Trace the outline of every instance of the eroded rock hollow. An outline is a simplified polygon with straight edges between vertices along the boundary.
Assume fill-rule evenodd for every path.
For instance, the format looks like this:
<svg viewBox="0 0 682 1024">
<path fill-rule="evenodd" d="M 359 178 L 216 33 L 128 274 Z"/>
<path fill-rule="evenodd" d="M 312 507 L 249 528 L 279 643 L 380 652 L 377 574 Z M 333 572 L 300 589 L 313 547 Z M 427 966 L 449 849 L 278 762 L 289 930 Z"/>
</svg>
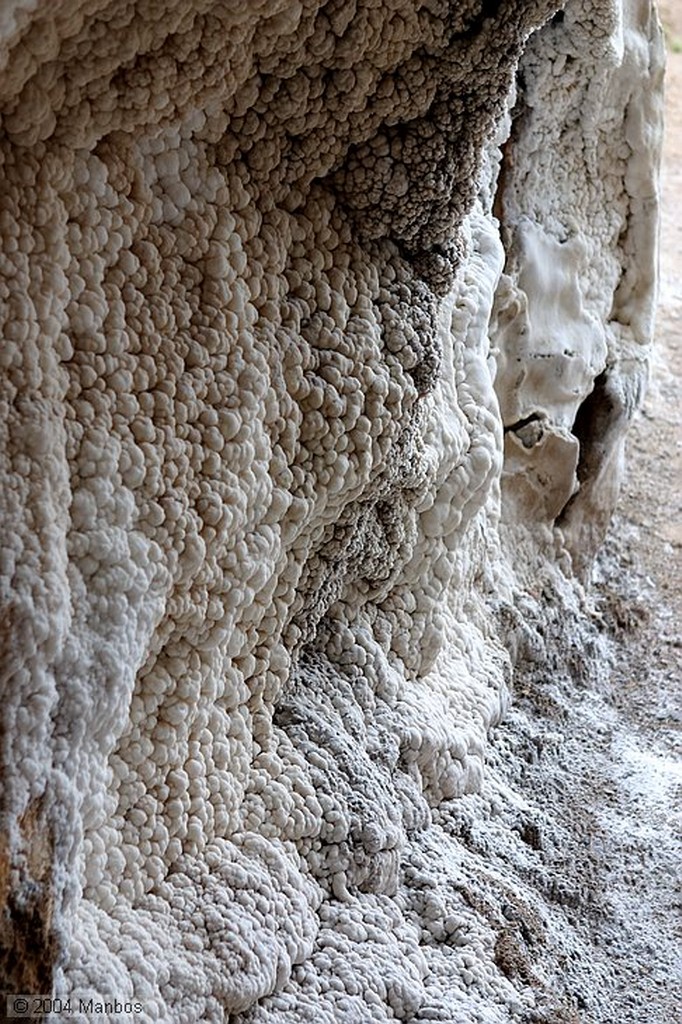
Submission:
<svg viewBox="0 0 682 1024">
<path fill-rule="evenodd" d="M 555 565 L 569 591 L 588 570 L 615 501 L 625 430 L 643 387 L 652 321 L 662 50 L 657 20 L 643 0 L 461 0 L 130 0 L 5 0 L 0 11 L 0 313 L 2 789 L 0 855 L 4 988 L 58 996 L 107 1004 L 100 1019 L 120 1020 L 113 1002 L 139 1001 L 141 1021 L 263 1024 L 510 1020 L 535 1006 L 538 985 L 503 969 L 464 886 L 451 807 L 480 786 L 488 729 L 503 715 L 514 658 L 515 593 L 539 563 Z"/>
</svg>

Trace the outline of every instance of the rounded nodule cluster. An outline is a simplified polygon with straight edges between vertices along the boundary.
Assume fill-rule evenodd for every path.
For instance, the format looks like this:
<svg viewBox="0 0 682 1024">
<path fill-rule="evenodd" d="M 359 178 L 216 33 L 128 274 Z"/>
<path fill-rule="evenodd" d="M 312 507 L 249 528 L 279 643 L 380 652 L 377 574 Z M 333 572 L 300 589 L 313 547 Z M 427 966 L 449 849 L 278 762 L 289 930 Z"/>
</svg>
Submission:
<svg viewBox="0 0 682 1024">
<path fill-rule="evenodd" d="M 503 443 L 487 326 L 504 259 L 481 169 L 527 36 L 556 6 L 551 0 L 450 3 L 445 0 L 88 0 L 10 0 L 0 12 L 0 258 L 2 497 L 0 634 L 5 682 L 2 819 L 12 824 L 0 854 L 12 868 L 14 909 L 2 957 L 16 964 L 13 991 L 48 990 L 54 973 L 58 992 L 143 1001 L 147 1021 L 257 1022 L 482 1019 L 484 1002 L 511 1008 L 520 999 L 435 862 L 457 846 L 434 818 L 445 803 L 480 787 L 485 734 L 501 713 L 507 657 L 495 638 L 485 600 L 505 583 L 496 530 Z M 544 263 L 549 243 L 528 228 L 524 245 Z M 25 949 L 23 915 L 39 925 L 40 940 Z M 564 249 L 554 268 L 582 258 L 578 245 Z M 589 315 L 574 329 L 579 340 L 593 335 Z"/>
</svg>

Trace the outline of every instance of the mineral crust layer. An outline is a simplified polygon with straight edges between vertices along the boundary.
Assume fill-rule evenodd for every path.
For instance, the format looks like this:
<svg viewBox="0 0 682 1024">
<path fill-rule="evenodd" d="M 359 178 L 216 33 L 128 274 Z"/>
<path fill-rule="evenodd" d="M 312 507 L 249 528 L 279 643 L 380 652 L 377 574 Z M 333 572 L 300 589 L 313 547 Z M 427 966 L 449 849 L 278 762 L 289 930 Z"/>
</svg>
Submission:
<svg viewBox="0 0 682 1024">
<path fill-rule="evenodd" d="M 531 589 L 540 569 L 555 582 L 553 601 L 574 606 L 616 500 L 625 431 L 642 395 L 652 330 L 663 49 L 656 15 L 642 0 L 454 0 L 5 0 L 0 7 L 0 659 L 1 695 L 0 960 L 8 993 L 51 993 L 72 1003 L 72 1020 L 140 1021 L 167 1024 L 365 1024 L 395 1020 L 463 1024 L 532 1020 L 553 982 L 547 973 L 511 968 L 500 908 L 515 904 L 530 936 L 534 913 L 465 848 L 456 808 L 481 789 L 489 730 L 503 717 L 529 614 L 542 617 L 542 596 Z M 134 1018 L 116 1007 L 139 1002 Z"/>
</svg>

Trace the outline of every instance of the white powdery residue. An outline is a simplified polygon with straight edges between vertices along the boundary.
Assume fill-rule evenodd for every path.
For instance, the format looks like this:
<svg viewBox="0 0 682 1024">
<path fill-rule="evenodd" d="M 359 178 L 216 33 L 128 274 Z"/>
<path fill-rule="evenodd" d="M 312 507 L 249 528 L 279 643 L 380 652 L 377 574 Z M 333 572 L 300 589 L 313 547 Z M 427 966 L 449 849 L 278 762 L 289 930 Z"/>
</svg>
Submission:
<svg viewBox="0 0 682 1024">
<path fill-rule="evenodd" d="M 680 787 L 682 787 L 682 763 L 670 755 L 666 756 L 653 750 L 642 749 L 635 741 L 635 737 L 621 737 L 619 742 L 614 746 L 614 757 L 624 784 L 633 802 L 637 805 L 650 808 L 649 812 L 642 815 L 642 827 L 646 827 L 644 823 L 650 818 L 661 815 L 668 819 L 680 816 Z"/>
</svg>

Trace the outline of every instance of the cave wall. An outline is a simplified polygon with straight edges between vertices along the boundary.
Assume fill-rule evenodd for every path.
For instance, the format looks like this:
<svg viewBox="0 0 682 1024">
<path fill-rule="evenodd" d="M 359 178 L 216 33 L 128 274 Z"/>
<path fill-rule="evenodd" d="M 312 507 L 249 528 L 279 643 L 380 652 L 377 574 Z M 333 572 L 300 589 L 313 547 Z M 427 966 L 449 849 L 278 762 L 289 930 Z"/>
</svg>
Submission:
<svg viewBox="0 0 682 1024">
<path fill-rule="evenodd" d="M 491 338 L 499 350 L 497 385 L 505 434 L 505 465 L 503 485 L 510 522 L 525 517 L 540 523 L 559 522 L 576 571 L 584 577 L 608 527 L 623 469 L 623 447 L 628 425 L 645 392 L 655 301 L 663 56 L 656 14 L 650 3 L 619 4 L 570 3 L 531 39 L 521 62 L 509 136 L 505 144 L 496 205 L 507 257 L 491 321 Z"/>
<path fill-rule="evenodd" d="M 4 989 L 143 1003 L 142 1021 L 323 1022 L 390 1020 L 504 1021 L 534 1005 L 534 992 L 497 966 L 490 937 L 461 893 L 461 861 L 446 809 L 480 785 L 488 731 L 504 712 L 513 653 L 493 613 L 534 565 L 549 560 L 584 573 L 611 511 L 625 428 L 641 394 L 652 317 L 662 46 L 649 2 L 573 0 L 558 14 L 555 0 L 292 2 L 11 0 L 0 11 L 1 604 L 2 748 L 0 879 Z"/>
</svg>

